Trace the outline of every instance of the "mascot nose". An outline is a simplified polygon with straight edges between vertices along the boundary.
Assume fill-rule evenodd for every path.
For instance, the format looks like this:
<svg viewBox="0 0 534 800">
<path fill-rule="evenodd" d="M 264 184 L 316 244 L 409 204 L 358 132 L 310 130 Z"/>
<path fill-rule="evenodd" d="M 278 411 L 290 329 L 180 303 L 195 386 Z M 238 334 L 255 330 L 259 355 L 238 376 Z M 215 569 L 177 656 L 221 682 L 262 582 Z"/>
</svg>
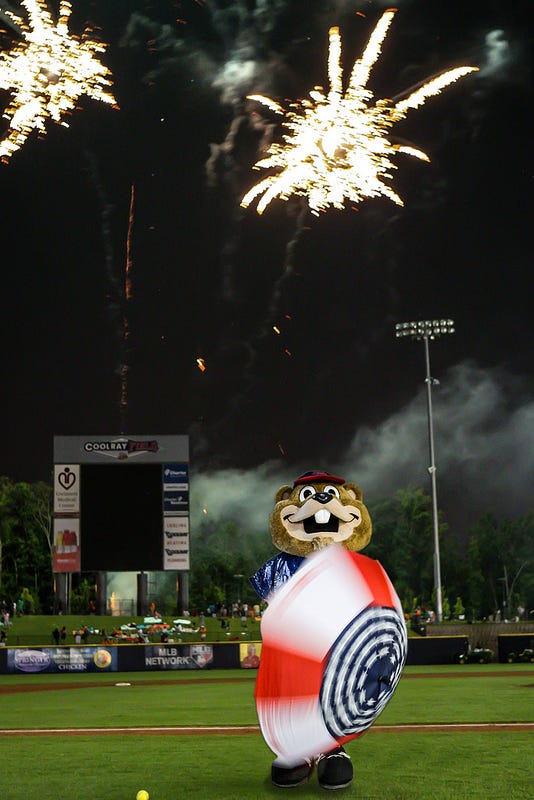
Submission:
<svg viewBox="0 0 534 800">
<path fill-rule="evenodd" d="M 329 502 L 332 498 L 331 494 L 327 492 L 317 492 L 312 498 L 321 504 L 325 504 Z"/>
</svg>

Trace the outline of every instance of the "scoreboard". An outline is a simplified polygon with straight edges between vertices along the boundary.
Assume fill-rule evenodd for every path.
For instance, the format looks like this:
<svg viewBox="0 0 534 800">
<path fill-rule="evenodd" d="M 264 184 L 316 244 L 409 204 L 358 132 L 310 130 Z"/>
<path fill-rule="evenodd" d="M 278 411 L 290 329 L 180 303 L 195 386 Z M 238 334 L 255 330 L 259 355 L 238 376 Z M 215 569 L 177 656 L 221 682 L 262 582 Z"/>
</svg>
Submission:
<svg viewBox="0 0 534 800">
<path fill-rule="evenodd" d="M 155 435 L 132 436 L 54 436 L 54 572 L 119 571 L 189 571 L 189 441 L 187 436 Z"/>
</svg>

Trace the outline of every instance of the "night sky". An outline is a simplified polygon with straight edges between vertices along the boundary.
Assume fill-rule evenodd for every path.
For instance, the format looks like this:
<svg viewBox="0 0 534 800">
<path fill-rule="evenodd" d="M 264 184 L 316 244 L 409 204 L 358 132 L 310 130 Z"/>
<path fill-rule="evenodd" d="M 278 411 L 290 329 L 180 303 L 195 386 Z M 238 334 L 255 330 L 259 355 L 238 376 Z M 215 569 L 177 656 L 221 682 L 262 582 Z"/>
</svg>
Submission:
<svg viewBox="0 0 534 800">
<path fill-rule="evenodd" d="M 394 132 L 430 155 L 430 165 L 399 155 L 393 184 L 406 203 L 402 209 L 386 199 L 367 200 L 357 208 L 311 216 L 302 198 L 273 202 L 262 217 L 238 202 L 259 176 L 251 168 L 275 116 L 244 97 L 259 92 L 281 101 L 304 97 L 317 83 L 327 88 L 328 27 L 340 25 L 347 74 L 387 5 L 383 2 L 265 1 L 74 0 L 70 31 L 80 34 L 89 21 L 109 48 L 101 59 L 110 67 L 119 111 L 83 97 L 67 128 L 49 123 L 45 137 L 34 136 L 0 170 L 3 244 L 0 318 L 3 368 L 0 472 L 16 480 L 49 480 L 54 434 L 191 434 L 193 495 L 216 516 L 247 507 L 241 518 L 262 526 L 251 511 L 269 507 L 276 488 L 307 469 L 329 468 L 360 484 L 369 501 L 408 485 L 428 487 L 428 467 L 423 343 L 394 339 L 395 322 L 439 317 L 454 318 L 456 332 L 431 344 L 432 374 L 441 381 L 433 393 L 440 505 L 449 521 L 460 526 L 488 510 L 511 517 L 531 509 L 534 475 L 531 242 L 530 0 L 402 0 L 369 83 L 376 98 L 393 97 L 436 73 L 464 64 L 481 67 L 408 115 Z M 131 234 L 132 298 L 123 308 L 117 290 L 124 280 L 131 186 L 136 190 Z M 127 414 L 121 421 L 119 369 L 128 365 Z M 125 308 L 130 330 L 127 351 L 123 346 L 122 312 Z M 7 50 L 16 35 L 7 28 L 0 43 Z"/>
</svg>

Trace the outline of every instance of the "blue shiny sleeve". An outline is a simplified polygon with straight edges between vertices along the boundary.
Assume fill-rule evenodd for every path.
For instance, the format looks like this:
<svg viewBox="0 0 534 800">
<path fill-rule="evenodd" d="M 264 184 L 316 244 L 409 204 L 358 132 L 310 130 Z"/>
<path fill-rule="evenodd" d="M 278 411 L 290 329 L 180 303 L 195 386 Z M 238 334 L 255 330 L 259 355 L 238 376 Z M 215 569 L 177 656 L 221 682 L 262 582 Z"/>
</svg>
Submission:
<svg viewBox="0 0 534 800">
<path fill-rule="evenodd" d="M 249 578 L 249 581 L 257 593 L 262 599 L 267 600 L 271 594 L 291 577 L 297 570 L 303 562 L 303 557 L 291 555 L 286 553 L 279 553 L 271 559 L 263 564 L 255 574 Z"/>
</svg>

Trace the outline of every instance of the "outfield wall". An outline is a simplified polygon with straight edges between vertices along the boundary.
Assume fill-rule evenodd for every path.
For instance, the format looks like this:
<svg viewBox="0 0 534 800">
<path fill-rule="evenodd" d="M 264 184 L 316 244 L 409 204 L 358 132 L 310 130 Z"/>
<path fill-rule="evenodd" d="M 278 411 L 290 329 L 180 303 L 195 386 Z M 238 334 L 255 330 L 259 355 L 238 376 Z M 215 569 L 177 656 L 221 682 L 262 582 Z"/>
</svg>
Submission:
<svg viewBox="0 0 534 800">
<path fill-rule="evenodd" d="M 469 644 L 468 637 L 464 636 L 440 637 L 425 636 L 421 638 L 415 638 L 409 637 L 408 642 L 407 665 L 442 664 L 458 663 L 458 656 L 463 653 L 467 652 Z"/>
<path fill-rule="evenodd" d="M 515 633 L 511 634 L 501 634 L 497 636 L 498 656 L 499 662 L 506 662 L 511 659 L 515 660 L 513 656 L 518 656 L 523 653 L 526 649 L 534 650 L 534 633 Z"/>
<path fill-rule="evenodd" d="M 163 644 L 79 645 L 60 647 L 0 647 L 0 674 L 70 673 L 151 671 L 205 669 L 224 669 L 257 668 L 261 654 L 261 642 L 242 642 L 182 644 L 168 643 Z M 466 652 L 468 645 L 467 636 L 413 638 L 408 639 L 408 654 L 407 663 L 411 665 L 430 664 L 453 664 L 460 653 Z"/>
<path fill-rule="evenodd" d="M 502 643 L 512 636 L 528 634 L 534 639 L 534 622 L 530 622 L 512 622 L 446 623 L 439 623 L 439 635 L 448 636 L 463 635 L 468 637 L 471 648 L 489 648 L 493 653 L 494 660 L 507 660 L 501 657 Z M 432 625 L 426 625 L 427 635 L 432 635 Z"/>
</svg>

